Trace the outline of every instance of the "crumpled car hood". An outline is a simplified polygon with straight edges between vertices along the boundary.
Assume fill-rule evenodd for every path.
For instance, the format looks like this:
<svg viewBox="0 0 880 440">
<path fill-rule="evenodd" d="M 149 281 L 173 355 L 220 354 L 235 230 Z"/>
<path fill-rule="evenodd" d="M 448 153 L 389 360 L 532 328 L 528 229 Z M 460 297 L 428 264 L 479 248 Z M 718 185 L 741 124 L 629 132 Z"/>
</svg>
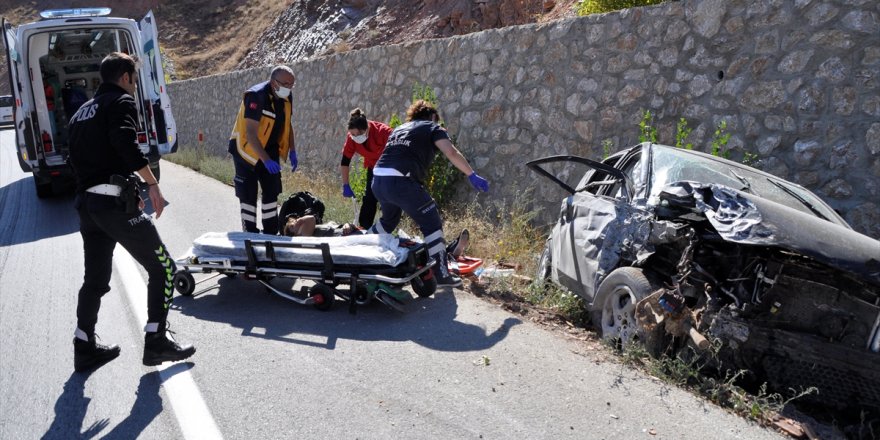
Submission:
<svg viewBox="0 0 880 440">
<path fill-rule="evenodd" d="M 671 184 L 664 188 L 659 197 L 673 205 L 690 207 L 702 212 L 718 233 L 724 240 L 737 243 L 778 247 L 810 257 L 836 268 L 855 274 L 874 284 L 880 285 L 880 241 L 874 239 L 847 228 L 757 196 L 741 192 L 722 185 L 683 181 Z"/>
</svg>

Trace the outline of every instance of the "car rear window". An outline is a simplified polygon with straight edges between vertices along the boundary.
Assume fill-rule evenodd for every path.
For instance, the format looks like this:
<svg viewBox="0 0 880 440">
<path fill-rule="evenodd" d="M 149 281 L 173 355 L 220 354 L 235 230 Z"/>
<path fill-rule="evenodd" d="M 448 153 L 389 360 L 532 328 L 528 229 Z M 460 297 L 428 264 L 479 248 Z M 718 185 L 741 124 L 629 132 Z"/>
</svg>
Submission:
<svg viewBox="0 0 880 440">
<path fill-rule="evenodd" d="M 0 107 L 9 107 L 13 106 L 13 100 L 11 96 L 0 96 Z"/>
</svg>

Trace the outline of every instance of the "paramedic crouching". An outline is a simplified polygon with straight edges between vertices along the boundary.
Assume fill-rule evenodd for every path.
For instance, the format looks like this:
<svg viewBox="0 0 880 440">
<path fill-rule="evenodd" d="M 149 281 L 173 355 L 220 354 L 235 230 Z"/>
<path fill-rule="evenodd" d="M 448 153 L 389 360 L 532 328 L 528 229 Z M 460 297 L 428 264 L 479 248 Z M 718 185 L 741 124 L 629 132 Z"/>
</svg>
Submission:
<svg viewBox="0 0 880 440">
<path fill-rule="evenodd" d="M 407 109 L 407 122 L 393 131 L 385 148 L 373 171 L 374 177 L 372 189 L 381 206 L 381 218 L 369 230 L 374 233 L 392 233 L 399 223 L 402 212 L 406 212 L 419 226 L 430 255 L 436 263 L 432 270 L 438 286 L 457 287 L 461 285 L 461 279 L 449 272 L 447 265 L 446 245 L 442 229 L 442 221 L 436 203 L 422 185 L 437 149 L 443 153 L 455 167 L 465 174 L 476 189 L 485 192 L 489 190 L 489 183 L 474 172 L 466 159 L 451 142 L 445 129 L 438 125 L 439 115 L 435 107 L 426 101 L 418 100 Z"/>
<path fill-rule="evenodd" d="M 177 344 L 170 336 L 166 319 L 172 299 L 172 278 L 175 266 L 150 217 L 142 211 L 145 205 L 138 193 L 136 171 L 148 186 L 149 197 L 158 220 L 166 204 L 157 181 L 137 143 L 137 114 L 135 98 L 138 78 L 135 59 L 126 54 L 115 52 L 104 58 L 100 67 L 102 82 L 93 99 L 82 105 L 70 120 L 70 157 L 77 179 L 77 195 L 75 206 L 79 214 L 85 261 L 84 281 L 78 295 L 77 324 L 74 339 L 74 366 L 76 371 L 87 371 L 101 366 L 119 355 L 121 349 L 116 345 L 105 345 L 97 342 L 95 331 L 102 296 L 110 290 L 113 251 L 118 242 L 146 271 L 149 278 L 147 288 L 147 322 L 142 364 L 150 366 L 188 358 L 196 352 L 194 346 Z"/>
</svg>

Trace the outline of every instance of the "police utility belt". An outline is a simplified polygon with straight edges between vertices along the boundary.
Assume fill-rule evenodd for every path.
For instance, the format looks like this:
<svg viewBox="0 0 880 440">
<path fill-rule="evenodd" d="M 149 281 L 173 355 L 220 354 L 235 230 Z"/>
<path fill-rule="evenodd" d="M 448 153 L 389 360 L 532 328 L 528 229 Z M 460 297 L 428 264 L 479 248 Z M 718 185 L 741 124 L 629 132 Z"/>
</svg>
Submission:
<svg viewBox="0 0 880 440">
<path fill-rule="evenodd" d="M 117 197 L 122 193 L 122 189 L 119 185 L 105 184 L 98 184 L 85 190 L 89 193 Z"/>
<path fill-rule="evenodd" d="M 125 210 L 126 213 L 135 213 L 139 208 L 140 199 L 138 185 L 138 179 L 134 176 L 111 175 L 109 184 L 100 184 L 91 187 L 85 190 L 88 193 L 114 197 L 117 205 Z"/>
</svg>

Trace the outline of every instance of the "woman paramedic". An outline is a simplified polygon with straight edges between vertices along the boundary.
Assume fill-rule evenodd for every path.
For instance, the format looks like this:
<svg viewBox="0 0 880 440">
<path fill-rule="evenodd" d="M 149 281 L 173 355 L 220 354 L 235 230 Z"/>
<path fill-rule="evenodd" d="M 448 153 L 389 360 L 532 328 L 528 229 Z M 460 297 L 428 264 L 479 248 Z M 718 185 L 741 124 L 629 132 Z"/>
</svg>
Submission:
<svg viewBox="0 0 880 440">
<path fill-rule="evenodd" d="M 476 174 L 466 159 L 452 143 L 445 129 L 438 125 L 440 119 L 437 109 L 431 104 L 423 100 L 416 100 L 407 111 L 407 122 L 396 128 L 390 136 L 384 151 L 373 169 L 374 176 L 372 189 L 381 206 L 381 218 L 370 229 L 370 233 L 391 233 L 398 225 L 402 212 L 406 212 L 419 226 L 430 255 L 436 263 L 432 269 L 438 286 L 459 287 L 462 280 L 448 271 L 446 246 L 442 228 L 442 221 L 436 203 L 426 190 L 423 184 L 437 150 L 443 153 L 454 166 L 468 177 L 469 182 L 478 190 L 485 192 L 489 189 L 488 181 Z"/>
<path fill-rule="evenodd" d="M 377 161 L 381 156 L 392 130 L 389 126 L 379 122 L 368 120 L 360 108 L 356 108 L 351 111 L 348 126 L 348 134 L 343 148 L 340 169 L 342 180 L 342 197 L 351 198 L 355 196 L 349 184 L 350 163 L 355 153 L 360 154 L 364 160 L 364 166 L 367 171 L 366 189 L 358 217 L 358 224 L 365 229 L 370 228 L 374 221 L 377 210 L 378 202 L 371 188 L 373 177 L 373 169 Z"/>
</svg>

